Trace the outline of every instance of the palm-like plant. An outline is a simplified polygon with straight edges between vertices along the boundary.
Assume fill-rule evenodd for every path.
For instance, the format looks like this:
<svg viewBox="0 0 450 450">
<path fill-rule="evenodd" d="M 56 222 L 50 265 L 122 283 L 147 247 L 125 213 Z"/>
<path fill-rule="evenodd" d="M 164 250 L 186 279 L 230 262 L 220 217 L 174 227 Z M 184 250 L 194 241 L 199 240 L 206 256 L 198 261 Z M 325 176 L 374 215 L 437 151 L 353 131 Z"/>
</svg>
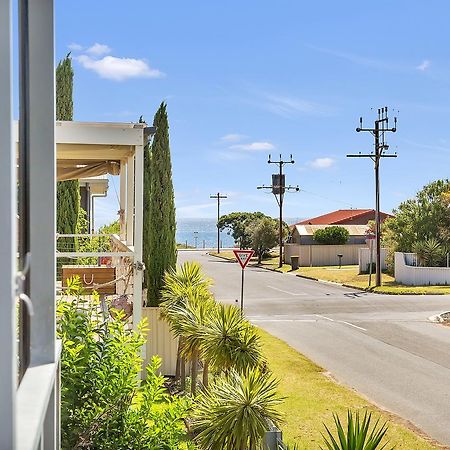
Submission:
<svg viewBox="0 0 450 450">
<path fill-rule="evenodd" d="M 436 238 L 431 238 L 426 240 L 417 242 L 416 243 L 413 248 L 413 250 L 417 255 L 420 266 L 433 267 L 437 266 L 441 264 L 445 257 L 445 250 L 442 245 Z"/>
<path fill-rule="evenodd" d="M 183 317 L 181 309 L 186 307 L 187 299 L 202 299 L 207 302 L 212 298 L 209 289 L 213 281 L 205 276 L 201 270 L 201 266 L 195 262 L 187 262 L 182 265 L 168 271 L 165 275 L 162 291 L 161 316 L 165 318 L 171 327 L 177 326 L 177 322 Z M 179 340 L 176 375 L 176 379 L 181 379 L 181 386 L 184 390 L 185 382 L 185 362 L 181 354 L 181 348 L 183 347 L 185 338 L 182 332 L 178 332 Z"/>
<path fill-rule="evenodd" d="M 281 420 L 277 407 L 282 400 L 276 393 L 278 383 L 270 374 L 259 369 L 253 369 L 243 373 L 231 370 L 227 376 L 219 377 L 210 387 L 208 391 L 203 392 L 194 411 L 193 426 L 196 441 L 203 450 L 254 450 L 261 449 L 264 436 L 271 424 L 278 425 Z"/>
<path fill-rule="evenodd" d="M 389 443 L 381 443 L 388 429 L 386 423 L 379 424 L 380 419 L 378 418 L 374 425 L 371 427 L 372 414 L 365 411 L 363 418 L 361 419 L 359 412 L 352 413 L 349 409 L 347 413 L 347 429 L 345 430 L 337 414 L 333 414 L 337 435 L 335 438 L 329 429 L 325 424 L 326 435 L 322 435 L 324 439 L 326 447 L 320 449 L 325 450 L 382 450 L 386 448 Z"/>
<path fill-rule="evenodd" d="M 202 357 L 203 339 L 204 334 L 203 329 L 210 313 L 217 305 L 211 297 L 198 296 L 191 294 L 183 303 L 173 305 L 169 312 L 171 328 L 175 335 L 180 337 L 180 353 L 182 357 L 191 361 L 191 393 L 195 396 L 197 381 L 197 374 L 198 360 Z"/>
<path fill-rule="evenodd" d="M 203 340 L 201 344 L 203 354 L 205 358 L 214 369 L 218 372 L 222 371 L 227 372 L 232 368 L 238 372 L 242 372 L 247 369 L 256 367 L 264 361 L 261 352 L 259 335 L 254 327 L 247 321 L 243 319 L 240 310 L 232 305 L 228 305 L 218 304 L 211 312 L 208 320 L 202 330 L 203 336 Z"/>
<path fill-rule="evenodd" d="M 197 263 L 188 261 L 175 269 L 171 269 L 165 274 L 162 292 L 162 315 L 174 304 L 181 303 L 188 297 L 193 294 L 205 293 L 209 293 L 209 289 L 212 284 L 212 280 L 206 276 L 201 270 L 201 266 Z"/>
</svg>

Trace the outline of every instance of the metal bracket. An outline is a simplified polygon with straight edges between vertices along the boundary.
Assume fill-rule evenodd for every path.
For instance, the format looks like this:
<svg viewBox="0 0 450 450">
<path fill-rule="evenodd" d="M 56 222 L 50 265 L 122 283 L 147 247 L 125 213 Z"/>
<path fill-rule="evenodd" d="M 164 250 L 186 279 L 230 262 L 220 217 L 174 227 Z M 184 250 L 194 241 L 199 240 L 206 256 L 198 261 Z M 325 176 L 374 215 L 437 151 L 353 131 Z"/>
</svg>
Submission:
<svg viewBox="0 0 450 450">
<path fill-rule="evenodd" d="M 133 268 L 136 270 L 141 271 L 145 271 L 146 268 L 144 262 L 140 261 L 136 261 L 133 265 Z"/>
<path fill-rule="evenodd" d="M 25 261 L 24 266 L 21 271 L 18 271 L 16 275 L 16 294 L 21 301 L 23 301 L 27 308 L 29 316 L 34 316 L 34 311 L 31 299 L 24 291 L 24 285 L 28 271 L 29 273 L 31 256 L 29 252 L 25 256 Z"/>
</svg>

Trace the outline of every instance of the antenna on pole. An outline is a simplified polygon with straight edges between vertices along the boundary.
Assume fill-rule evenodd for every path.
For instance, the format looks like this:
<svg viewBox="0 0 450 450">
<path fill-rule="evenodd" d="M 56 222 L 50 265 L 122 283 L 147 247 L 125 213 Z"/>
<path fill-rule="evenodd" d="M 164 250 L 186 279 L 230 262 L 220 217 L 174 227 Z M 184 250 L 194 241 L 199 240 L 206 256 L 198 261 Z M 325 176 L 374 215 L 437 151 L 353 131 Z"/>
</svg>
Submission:
<svg viewBox="0 0 450 450">
<path fill-rule="evenodd" d="M 376 246 L 376 286 L 381 286 L 381 229 L 380 206 L 380 190 L 379 167 L 381 158 L 397 158 L 397 153 L 391 154 L 386 153 L 390 146 L 385 141 L 385 134 L 388 132 L 397 132 L 397 117 L 394 117 L 394 127 L 389 129 L 388 106 L 382 108 L 378 108 L 377 114 L 377 118 L 374 123 L 374 128 L 363 128 L 363 120 L 360 116 L 360 126 L 356 128 L 356 132 L 368 132 L 374 136 L 374 152 L 363 154 L 360 152 L 356 154 L 348 154 L 347 157 L 354 158 L 369 158 L 374 162 L 375 168 L 375 201 L 376 205 L 375 212 L 375 218 L 376 228 L 375 232 Z"/>
<path fill-rule="evenodd" d="M 279 166 L 279 172 L 272 175 L 272 185 L 268 186 L 264 185 L 256 187 L 259 189 L 271 189 L 271 190 L 275 197 L 279 206 L 279 267 L 281 268 L 283 264 L 283 215 L 283 205 L 284 195 L 286 191 L 300 191 L 298 186 L 285 186 L 285 176 L 283 173 L 283 167 L 287 164 L 295 164 L 291 153 L 289 160 L 284 161 L 280 153 L 278 161 L 272 161 L 270 153 L 268 159 L 268 164 L 275 164 Z"/>
</svg>

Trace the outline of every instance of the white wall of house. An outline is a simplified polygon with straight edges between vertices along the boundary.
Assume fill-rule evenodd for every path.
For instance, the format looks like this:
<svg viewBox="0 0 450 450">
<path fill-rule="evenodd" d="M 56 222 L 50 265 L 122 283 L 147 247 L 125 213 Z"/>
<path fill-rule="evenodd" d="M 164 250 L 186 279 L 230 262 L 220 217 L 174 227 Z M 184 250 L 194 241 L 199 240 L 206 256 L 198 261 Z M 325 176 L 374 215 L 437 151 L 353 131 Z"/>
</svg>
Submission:
<svg viewBox="0 0 450 450">
<path fill-rule="evenodd" d="M 338 254 L 342 254 L 342 265 L 355 265 L 359 263 L 359 249 L 368 247 L 365 245 L 357 244 L 335 245 L 309 245 L 285 244 L 285 262 L 289 264 L 291 260 L 291 256 L 299 256 L 299 266 L 333 266 L 339 264 Z"/>
<path fill-rule="evenodd" d="M 419 267 L 408 264 L 414 264 L 415 258 L 415 254 L 396 252 L 395 255 L 395 278 L 396 282 L 406 285 L 414 286 L 431 285 L 450 285 L 450 268 L 440 267 Z"/>
<path fill-rule="evenodd" d="M 367 272 L 370 261 L 370 248 L 359 248 L 359 273 L 363 273 Z M 387 267 L 386 263 L 387 249 L 383 248 L 381 250 L 381 264 L 382 270 L 385 270 Z M 375 263 L 376 259 L 376 254 L 375 243 L 374 241 L 372 258 L 372 262 Z"/>
</svg>

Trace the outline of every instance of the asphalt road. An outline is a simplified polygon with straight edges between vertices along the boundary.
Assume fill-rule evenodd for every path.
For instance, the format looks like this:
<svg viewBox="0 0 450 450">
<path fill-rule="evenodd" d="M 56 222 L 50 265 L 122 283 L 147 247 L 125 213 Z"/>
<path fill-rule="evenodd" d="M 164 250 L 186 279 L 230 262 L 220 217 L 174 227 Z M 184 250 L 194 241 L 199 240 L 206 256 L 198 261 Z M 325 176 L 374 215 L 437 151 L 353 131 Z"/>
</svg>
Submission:
<svg viewBox="0 0 450 450">
<path fill-rule="evenodd" d="M 450 446 L 450 328 L 429 322 L 427 317 L 445 311 L 450 311 L 450 296 L 391 296 L 365 293 L 331 284 L 307 280 L 288 274 L 281 274 L 254 267 L 247 267 L 245 274 L 244 310 L 247 316 L 252 322 L 285 341 L 334 375 L 337 380 L 355 389 L 381 407 L 407 419 L 437 441 Z M 179 262 L 195 260 L 201 263 L 205 272 L 215 280 L 214 292 L 218 300 L 234 304 L 240 295 L 241 270 L 238 264 L 207 255 L 204 251 L 179 251 Z"/>
</svg>

